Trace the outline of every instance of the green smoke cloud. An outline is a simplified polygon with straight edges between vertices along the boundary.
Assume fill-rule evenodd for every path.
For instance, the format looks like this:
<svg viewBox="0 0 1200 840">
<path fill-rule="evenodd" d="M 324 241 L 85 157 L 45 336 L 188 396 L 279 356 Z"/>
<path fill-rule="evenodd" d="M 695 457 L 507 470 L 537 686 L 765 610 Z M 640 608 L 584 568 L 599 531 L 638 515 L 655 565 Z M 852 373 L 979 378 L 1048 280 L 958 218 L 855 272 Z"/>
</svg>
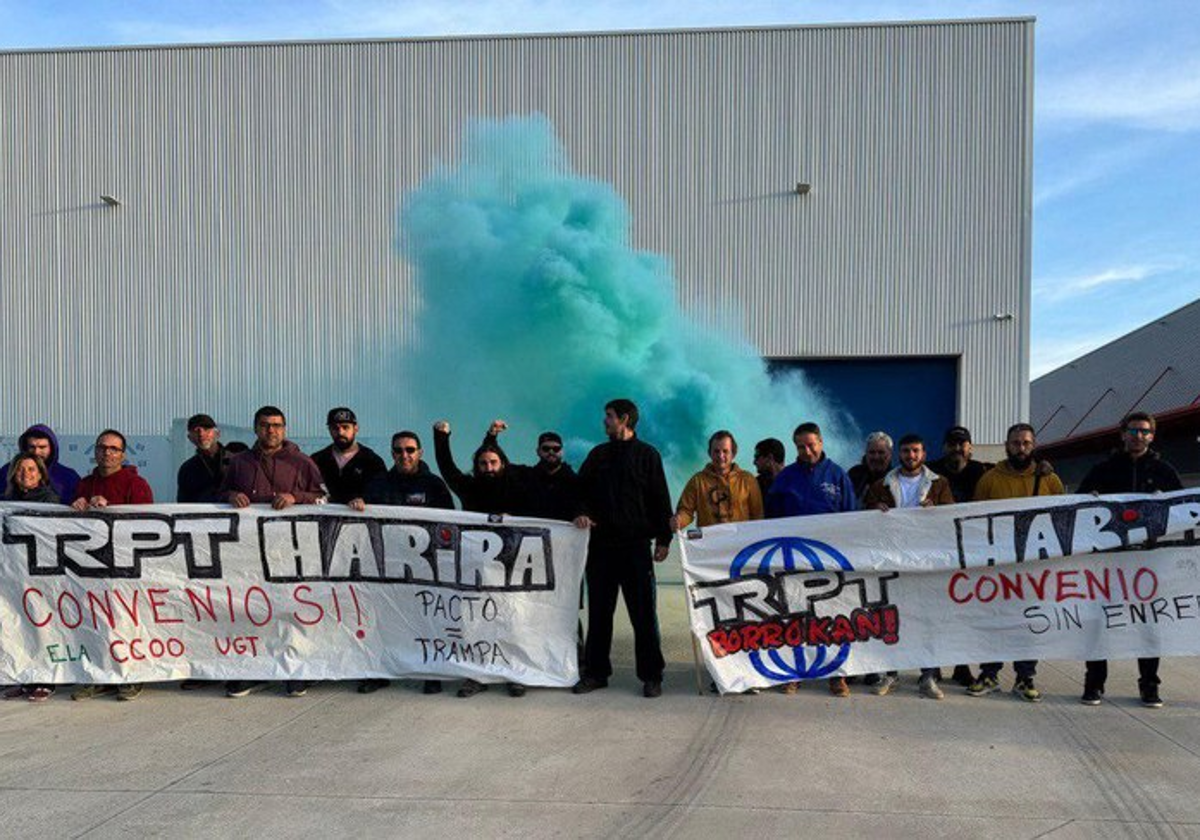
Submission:
<svg viewBox="0 0 1200 840">
<path fill-rule="evenodd" d="M 678 307 L 671 265 L 663 256 L 631 248 L 629 210 L 610 185 L 574 174 L 548 120 L 538 116 L 471 123 L 459 162 L 439 167 L 403 202 L 400 247 L 412 266 L 422 302 L 419 343 L 407 356 L 415 403 L 425 415 L 449 418 L 461 455 L 477 443 L 491 417 L 505 417 L 513 431 L 502 440 L 515 461 L 533 461 L 533 441 L 540 430 L 554 429 L 563 434 L 570 458 L 577 466 L 588 446 L 602 439 L 603 404 L 614 397 L 630 397 L 640 408 L 639 436 L 661 450 L 675 493 L 689 474 L 705 462 L 708 435 L 720 428 L 732 429 L 742 447 L 740 463 L 753 471 L 751 446 L 761 437 L 778 437 L 790 448 L 791 429 L 804 419 L 822 423 L 828 451 L 836 458 L 857 457 L 847 419 L 796 375 L 772 379 L 756 349 L 743 339 L 702 329 Z"/>
</svg>

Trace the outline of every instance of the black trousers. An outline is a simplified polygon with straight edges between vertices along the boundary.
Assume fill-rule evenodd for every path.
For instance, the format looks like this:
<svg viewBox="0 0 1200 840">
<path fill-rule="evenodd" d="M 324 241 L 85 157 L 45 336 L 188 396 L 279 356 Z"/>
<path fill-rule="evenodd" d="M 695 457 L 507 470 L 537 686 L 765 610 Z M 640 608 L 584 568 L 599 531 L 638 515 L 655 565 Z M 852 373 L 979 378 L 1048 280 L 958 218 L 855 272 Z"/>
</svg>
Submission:
<svg viewBox="0 0 1200 840">
<path fill-rule="evenodd" d="M 1018 679 L 1031 679 L 1036 676 L 1036 672 L 1037 660 L 1013 661 L 1013 667 Z M 980 676 L 989 676 L 997 678 L 1003 666 L 1003 662 L 994 662 L 990 663 L 982 663 L 980 667 Z"/>
<path fill-rule="evenodd" d="M 613 673 L 610 657 L 614 617 L 618 593 L 623 595 L 634 634 L 637 677 L 642 681 L 661 682 L 665 664 L 662 652 L 656 610 L 656 584 L 650 542 L 590 545 L 586 570 L 588 602 L 588 625 L 582 666 L 583 676 L 605 680 Z"/>
<path fill-rule="evenodd" d="M 1086 662 L 1085 687 L 1103 690 L 1108 674 L 1108 662 L 1104 660 L 1096 660 Z M 1157 687 L 1160 683 L 1158 672 L 1160 658 L 1138 658 L 1139 680 L 1139 686 Z"/>
</svg>

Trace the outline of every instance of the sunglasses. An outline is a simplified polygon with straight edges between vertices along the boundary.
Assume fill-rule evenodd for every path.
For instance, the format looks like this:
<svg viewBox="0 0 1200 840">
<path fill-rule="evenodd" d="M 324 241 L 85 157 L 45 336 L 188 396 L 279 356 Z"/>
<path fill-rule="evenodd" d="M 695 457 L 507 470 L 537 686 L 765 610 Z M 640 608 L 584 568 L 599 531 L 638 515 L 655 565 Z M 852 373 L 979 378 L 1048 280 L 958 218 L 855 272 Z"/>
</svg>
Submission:
<svg viewBox="0 0 1200 840">
<path fill-rule="evenodd" d="M 1149 429 L 1129 427 L 1125 429 L 1127 435 L 1146 437 L 1153 435 L 1153 430 Z"/>
<path fill-rule="evenodd" d="M 113 452 L 120 453 L 125 451 L 123 447 L 103 445 L 101 444 L 95 446 L 95 450 L 99 452 Z"/>
<path fill-rule="evenodd" d="M 419 451 L 419 447 L 413 446 L 396 446 L 391 448 L 394 454 L 413 454 Z"/>
<path fill-rule="evenodd" d="M 553 453 L 561 452 L 563 447 L 560 445 L 556 445 L 546 444 L 539 447 L 543 451 Z"/>
</svg>

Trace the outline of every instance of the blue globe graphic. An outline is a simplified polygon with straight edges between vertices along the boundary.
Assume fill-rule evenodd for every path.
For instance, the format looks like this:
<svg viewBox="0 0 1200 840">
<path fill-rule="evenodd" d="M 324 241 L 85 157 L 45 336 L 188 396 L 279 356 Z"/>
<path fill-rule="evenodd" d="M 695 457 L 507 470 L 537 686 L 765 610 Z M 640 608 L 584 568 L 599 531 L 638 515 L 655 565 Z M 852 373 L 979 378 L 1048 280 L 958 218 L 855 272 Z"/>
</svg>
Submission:
<svg viewBox="0 0 1200 840">
<path fill-rule="evenodd" d="M 733 559 L 729 575 L 734 578 L 807 568 L 816 571 L 834 570 L 851 571 L 853 567 L 846 557 L 827 543 L 802 537 L 778 537 L 757 542 L 743 548 Z M 843 644 L 832 652 L 825 644 L 806 649 L 803 645 L 792 647 L 787 654 L 780 650 L 749 652 L 750 662 L 757 672 L 770 679 L 788 682 L 823 677 L 837 670 L 849 656 L 850 644 Z"/>
</svg>

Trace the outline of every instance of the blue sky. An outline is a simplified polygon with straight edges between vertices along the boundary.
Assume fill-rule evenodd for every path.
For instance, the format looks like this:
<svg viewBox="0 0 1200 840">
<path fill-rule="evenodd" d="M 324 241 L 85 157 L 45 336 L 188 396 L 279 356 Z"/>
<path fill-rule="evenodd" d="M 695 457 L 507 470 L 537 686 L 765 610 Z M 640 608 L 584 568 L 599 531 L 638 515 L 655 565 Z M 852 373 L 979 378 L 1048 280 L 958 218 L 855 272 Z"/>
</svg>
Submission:
<svg viewBox="0 0 1200 840">
<path fill-rule="evenodd" d="M 0 49 L 137 44 L 605 30 L 1019 16 L 1037 16 L 1036 57 L 1032 367 L 1035 377 L 1200 296 L 1200 17 L 1194 2 L 1159 0 L 1135 3 L 1051 2 L 711 2 L 561 2 L 557 0 L 384 2 L 377 0 L 198 2 L 191 0 L 58 0 L 35 3 L 0 0 Z"/>
</svg>

